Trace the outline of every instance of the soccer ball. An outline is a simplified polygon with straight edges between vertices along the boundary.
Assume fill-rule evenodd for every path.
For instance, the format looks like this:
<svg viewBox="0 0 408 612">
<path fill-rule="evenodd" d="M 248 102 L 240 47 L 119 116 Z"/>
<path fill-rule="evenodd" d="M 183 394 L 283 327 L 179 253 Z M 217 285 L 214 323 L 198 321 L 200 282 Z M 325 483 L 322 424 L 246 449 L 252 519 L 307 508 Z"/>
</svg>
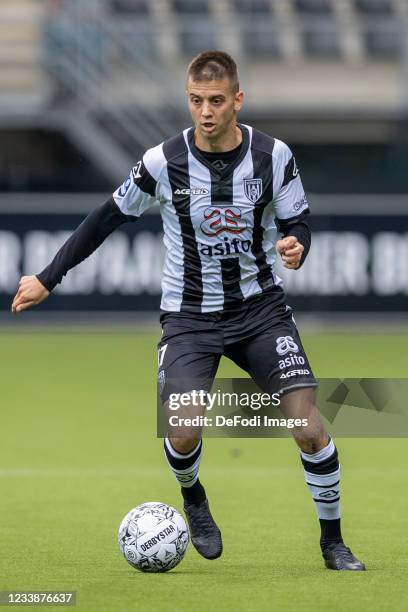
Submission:
<svg viewBox="0 0 408 612">
<path fill-rule="evenodd" d="M 138 570 L 145 572 L 165 572 L 173 568 L 180 563 L 184 556 L 189 542 L 189 532 L 184 518 L 174 508 L 163 503 L 155 502 L 148 502 L 140 505 L 131 510 L 124 518 L 119 528 L 118 539 L 120 549 L 128 563 Z"/>
</svg>

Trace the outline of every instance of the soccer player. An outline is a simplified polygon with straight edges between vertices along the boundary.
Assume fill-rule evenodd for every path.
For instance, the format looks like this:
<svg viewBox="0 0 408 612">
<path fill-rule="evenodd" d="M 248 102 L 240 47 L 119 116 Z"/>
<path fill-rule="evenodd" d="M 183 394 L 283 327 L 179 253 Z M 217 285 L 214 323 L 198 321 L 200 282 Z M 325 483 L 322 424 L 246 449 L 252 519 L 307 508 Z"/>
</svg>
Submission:
<svg viewBox="0 0 408 612">
<path fill-rule="evenodd" d="M 210 390 L 222 354 L 227 356 L 248 372 L 257 384 L 267 392 L 280 391 L 282 413 L 288 418 L 308 417 L 308 427 L 291 430 L 298 445 L 307 484 L 316 507 L 321 529 L 320 544 L 326 567 L 335 570 L 365 570 L 364 566 L 344 544 L 340 527 L 340 468 L 335 444 L 325 430 L 315 403 L 315 380 L 279 279 L 273 270 L 277 251 L 287 269 L 299 269 L 309 251 L 311 236 L 307 220 L 309 208 L 294 157 L 286 144 L 236 120 L 245 96 L 239 87 L 236 63 L 228 54 L 218 51 L 203 52 L 190 63 L 187 75 L 187 96 L 194 126 L 147 151 L 124 183 L 105 204 L 90 213 L 61 248 L 51 263 L 39 275 L 22 277 L 11 310 L 17 314 L 43 301 L 68 271 L 87 257 L 121 224 L 135 220 L 155 202 L 159 202 L 163 221 L 166 252 L 162 284 L 161 320 L 163 335 L 159 345 L 159 383 L 162 401 L 166 407 L 171 392 L 190 392 L 197 388 Z M 193 544 L 203 557 L 214 560 L 222 554 L 222 535 L 211 514 L 205 490 L 199 479 L 202 446 L 201 433 L 196 430 L 179 437 L 170 431 L 164 442 L 167 460 L 180 485 Z M 277 229 L 283 237 L 277 240 Z"/>
</svg>

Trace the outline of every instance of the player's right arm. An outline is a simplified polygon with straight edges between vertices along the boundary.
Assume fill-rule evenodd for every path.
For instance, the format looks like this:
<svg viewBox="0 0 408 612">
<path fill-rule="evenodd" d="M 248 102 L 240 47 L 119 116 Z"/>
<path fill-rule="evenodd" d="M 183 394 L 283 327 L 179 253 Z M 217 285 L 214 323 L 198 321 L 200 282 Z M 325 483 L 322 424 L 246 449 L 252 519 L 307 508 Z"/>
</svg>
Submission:
<svg viewBox="0 0 408 612">
<path fill-rule="evenodd" d="M 29 276 L 23 276 L 20 281 L 17 293 L 12 304 L 12 312 L 16 314 L 41 303 L 62 280 L 69 270 L 77 265 L 93 253 L 114 230 L 128 220 L 133 220 L 137 217 L 128 217 L 121 212 L 114 200 L 110 198 L 106 203 L 91 212 L 78 227 L 60 249 L 50 264 L 40 274 Z"/>
<path fill-rule="evenodd" d="M 62 280 L 69 270 L 77 265 L 93 253 L 115 229 L 124 223 L 135 220 L 158 199 L 158 182 L 146 168 L 145 161 L 149 163 L 149 153 L 155 149 L 147 151 L 142 161 L 138 162 L 123 185 L 116 190 L 111 198 L 101 206 L 92 211 L 83 221 L 59 250 L 52 261 L 43 271 L 36 275 L 22 277 L 11 307 L 12 312 L 16 314 L 41 303 Z"/>
</svg>

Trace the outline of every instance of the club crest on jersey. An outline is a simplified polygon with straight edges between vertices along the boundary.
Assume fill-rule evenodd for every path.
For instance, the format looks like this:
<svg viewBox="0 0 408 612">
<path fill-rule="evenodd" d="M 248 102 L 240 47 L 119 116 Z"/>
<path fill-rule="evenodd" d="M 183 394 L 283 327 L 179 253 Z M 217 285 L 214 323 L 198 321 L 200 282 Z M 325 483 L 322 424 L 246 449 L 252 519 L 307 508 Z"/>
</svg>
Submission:
<svg viewBox="0 0 408 612">
<path fill-rule="evenodd" d="M 262 195 L 263 191 L 262 179 L 256 178 L 251 179 L 244 179 L 244 191 L 246 196 L 252 203 L 256 203 Z"/>
</svg>

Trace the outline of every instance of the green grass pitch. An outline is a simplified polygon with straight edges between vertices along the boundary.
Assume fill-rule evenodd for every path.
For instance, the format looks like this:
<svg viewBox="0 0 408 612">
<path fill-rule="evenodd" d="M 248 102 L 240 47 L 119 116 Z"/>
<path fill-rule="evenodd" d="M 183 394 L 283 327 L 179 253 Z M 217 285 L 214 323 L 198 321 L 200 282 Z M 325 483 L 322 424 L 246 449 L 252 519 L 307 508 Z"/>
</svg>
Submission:
<svg viewBox="0 0 408 612">
<path fill-rule="evenodd" d="M 77 590 L 77 609 L 86 611 L 245 610 L 343 611 L 348 610 L 393 611 L 407 610 L 408 566 L 406 523 L 408 502 L 407 439 L 337 439 L 342 466 L 342 504 L 345 541 L 367 563 L 367 573 L 330 572 L 324 569 L 318 545 L 318 522 L 304 480 L 296 447 L 291 439 L 206 439 L 201 474 L 224 539 L 224 555 L 217 561 L 205 561 L 190 544 L 185 560 L 169 574 L 142 574 L 132 569 L 119 554 L 116 537 L 120 521 L 129 509 L 144 501 L 163 501 L 182 509 L 178 487 L 165 462 L 161 441 L 155 437 L 155 379 L 157 333 L 117 332 L 74 332 L 53 330 L 41 332 L 16 331 L 0 333 L 1 350 L 0 541 L 0 590 Z M 317 376 L 407 377 L 408 368 L 407 334 L 361 334 L 348 332 L 303 334 L 304 343 Z M 238 369 L 225 359 L 218 375 L 239 375 Z"/>
</svg>

